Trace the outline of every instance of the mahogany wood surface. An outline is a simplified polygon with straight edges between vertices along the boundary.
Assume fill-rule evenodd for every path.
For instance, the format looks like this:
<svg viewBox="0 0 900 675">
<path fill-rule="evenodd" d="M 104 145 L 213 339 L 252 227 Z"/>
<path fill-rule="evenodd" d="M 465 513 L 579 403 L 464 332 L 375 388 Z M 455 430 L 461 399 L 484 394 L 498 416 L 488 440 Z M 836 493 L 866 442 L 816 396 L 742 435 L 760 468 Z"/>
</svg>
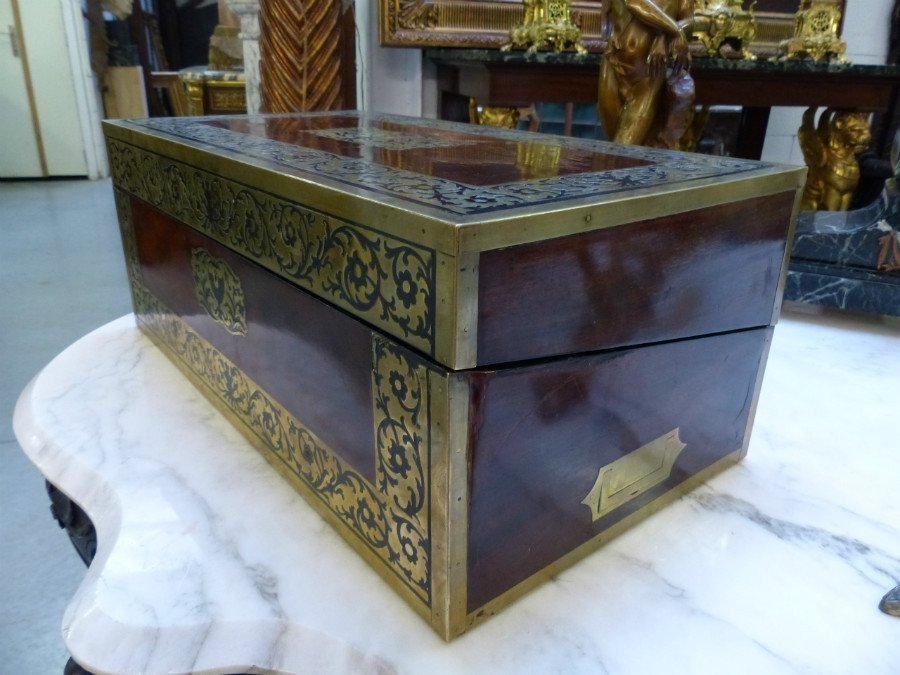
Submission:
<svg viewBox="0 0 900 675">
<path fill-rule="evenodd" d="M 599 350 L 769 325 L 772 320 L 795 193 L 787 192 L 583 234 L 483 253 L 480 258 L 478 333 L 478 363 L 492 364 Z"/>
<path fill-rule="evenodd" d="M 717 460 L 742 447 L 757 376 L 773 328 L 766 328 L 549 362 L 538 365 L 471 374 L 470 434 L 471 474 L 468 575 L 468 611 L 475 610 Z M 668 480 L 592 523 L 591 510 L 581 502 L 592 489 L 600 468 L 677 428 L 685 445 Z"/>
<path fill-rule="evenodd" d="M 143 282 L 158 299 L 236 364 L 325 443 L 371 481 L 375 482 L 375 466 L 372 400 L 372 362 L 371 329 L 232 252 L 220 244 L 137 199 L 132 199 L 132 212 Z M 203 247 L 213 255 L 226 261 L 240 279 L 244 289 L 248 328 L 246 335 L 232 335 L 208 315 L 194 295 L 190 259 L 193 247 Z"/>
</svg>

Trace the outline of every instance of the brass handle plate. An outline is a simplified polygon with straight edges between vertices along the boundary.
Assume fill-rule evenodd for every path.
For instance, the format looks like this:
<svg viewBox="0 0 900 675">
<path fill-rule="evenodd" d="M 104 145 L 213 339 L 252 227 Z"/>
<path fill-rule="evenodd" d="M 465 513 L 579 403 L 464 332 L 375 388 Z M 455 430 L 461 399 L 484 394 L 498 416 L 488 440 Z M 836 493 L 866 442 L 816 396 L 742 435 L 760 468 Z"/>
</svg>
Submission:
<svg viewBox="0 0 900 675">
<path fill-rule="evenodd" d="M 677 457 L 686 446 L 679 438 L 679 427 L 601 468 L 593 487 L 581 503 L 590 508 L 593 522 L 665 481 L 670 476 Z"/>
</svg>

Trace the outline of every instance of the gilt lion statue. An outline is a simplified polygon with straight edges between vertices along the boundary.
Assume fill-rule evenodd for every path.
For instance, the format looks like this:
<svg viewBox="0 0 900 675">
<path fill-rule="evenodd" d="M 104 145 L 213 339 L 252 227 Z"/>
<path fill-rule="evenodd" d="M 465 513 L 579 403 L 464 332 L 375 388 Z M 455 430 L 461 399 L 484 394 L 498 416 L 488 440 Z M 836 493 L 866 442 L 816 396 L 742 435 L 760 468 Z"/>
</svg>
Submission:
<svg viewBox="0 0 900 675">
<path fill-rule="evenodd" d="M 820 117 L 818 125 L 814 124 L 816 108 L 812 107 L 805 111 L 798 138 L 809 172 L 800 207 L 806 210 L 846 211 L 849 207 L 851 199 L 860 177 L 859 165 L 856 156 L 868 147 L 872 139 L 867 114 L 826 109 Z"/>
</svg>

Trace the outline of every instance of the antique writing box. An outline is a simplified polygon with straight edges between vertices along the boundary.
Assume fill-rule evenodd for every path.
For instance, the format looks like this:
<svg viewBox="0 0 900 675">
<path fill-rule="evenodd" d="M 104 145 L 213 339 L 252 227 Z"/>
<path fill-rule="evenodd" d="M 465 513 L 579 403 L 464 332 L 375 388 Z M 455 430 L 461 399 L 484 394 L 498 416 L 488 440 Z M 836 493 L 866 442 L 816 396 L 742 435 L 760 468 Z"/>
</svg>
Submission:
<svg viewBox="0 0 900 675">
<path fill-rule="evenodd" d="M 741 458 L 746 448 L 786 267 L 787 243 L 803 169 L 383 115 L 336 114 L 165 119 L 106 123 L 106 135 L 137 320 L 148 334 L 344 537 L 443 637 L 451 638 L 710 474 Z"/>
</svg>

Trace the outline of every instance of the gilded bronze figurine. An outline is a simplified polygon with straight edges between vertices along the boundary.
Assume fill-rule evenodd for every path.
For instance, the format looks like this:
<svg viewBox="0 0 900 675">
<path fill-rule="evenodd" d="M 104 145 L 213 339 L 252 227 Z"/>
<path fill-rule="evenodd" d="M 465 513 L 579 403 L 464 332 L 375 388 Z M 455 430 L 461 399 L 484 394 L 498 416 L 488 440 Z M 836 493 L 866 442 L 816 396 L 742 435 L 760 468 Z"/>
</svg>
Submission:
<svg viewBox="0 0 900 675">
<path fill-rule="evenodd" d="M 684 30 L 692 21 L 693 9 L 691 0 L 608 0 L 603 6 L 603 18 L 608 44 L 601 66 L 599 101 L 599 111 L 608 138 L 619 143 L 675 147 L 690 124 L 694 97 L 693 82 L 688 74 L 690 59 L 688 43 Z M 671 73 L 667 76 L 667 67 L 670 57 L 672 61 Z"/>
<path fill-rule="evenodd" d="M 804 114 L 798 138 L 809 172 L 800 208 L 807 210 L 843 211 L 848 209 L 854 191 L 859 181 L 860 173 L 856 155 L 866 149 L 871 141 L 868 116 L 862 113 L 826 109 L 822 114 L 816 127 L 814 123 L 816 108 L 811 106 Z"/>
</svg>

